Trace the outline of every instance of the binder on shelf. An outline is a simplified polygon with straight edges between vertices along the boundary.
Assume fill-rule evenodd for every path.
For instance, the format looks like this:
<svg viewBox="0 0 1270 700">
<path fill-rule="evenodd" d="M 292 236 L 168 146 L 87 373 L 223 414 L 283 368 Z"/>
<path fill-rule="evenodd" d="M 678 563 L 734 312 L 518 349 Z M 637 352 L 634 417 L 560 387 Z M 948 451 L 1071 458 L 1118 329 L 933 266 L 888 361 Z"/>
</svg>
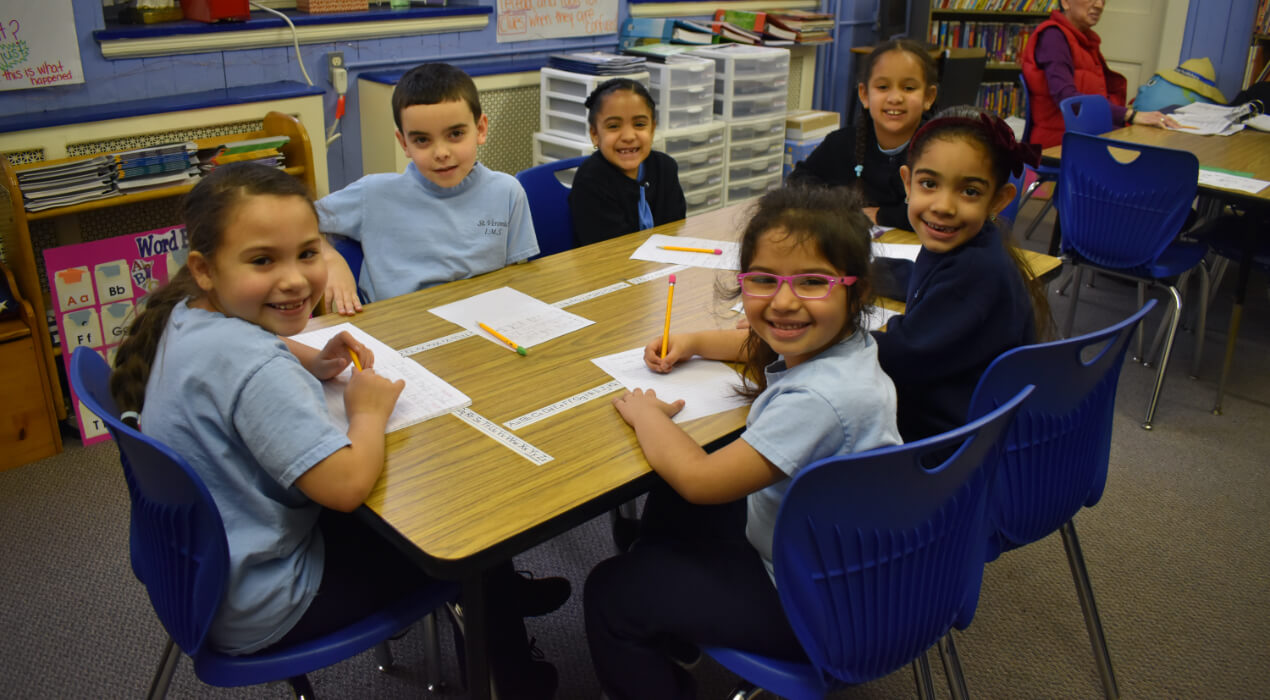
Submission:
<svg viewBox="0 0 1270 700">
<path fill-rule="evenodd" d="M 716 37 L 709 27 L 692 21 L 672 18 L 630 17 L 623 23 L 620 38 L 624 45 L 635 45 L 635 39 L 650 39 L 665 43 L 702 44 L 715 43 Z"/>
</svg>

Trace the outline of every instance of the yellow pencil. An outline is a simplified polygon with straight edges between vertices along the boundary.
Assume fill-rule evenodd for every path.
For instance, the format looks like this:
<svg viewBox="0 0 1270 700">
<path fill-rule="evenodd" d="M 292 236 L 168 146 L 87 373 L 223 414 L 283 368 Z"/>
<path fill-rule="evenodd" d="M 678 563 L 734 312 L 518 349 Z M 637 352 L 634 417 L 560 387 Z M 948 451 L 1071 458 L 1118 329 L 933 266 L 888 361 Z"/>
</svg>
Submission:
<svg viewBox="0 0 1270 700">
<path fill-rule="evenodd" d="M 358 356 L 355 351 L 349 348 L 349 353 L 351 358 L 354 365 L 358 371 L 362 371 L 363 367 Z"/>
<path fill-rule="evenodd" d="M 722 255 L 723 251 L 717 248 L 712 249 L 704 248 L 673 246 L 658 246 L 659 249 L 675 251 L 703 253 L 717 255 Z"/>
<path fill-rule="evenodd" d="M 479 327 L 489 333 L 515 350 L 519 354 L 523 356 L 527 356 L 527 350 L 497 331 L 482 322 L 478 322 Z"/>
<path fill-rule="evenodd" d="M 669 330 L 673 300 L 674 289 L 676 281 L 676 275 L 669 275 L 669 287 L 664 326 L 662 342 L 660 353 L 660 358 L 664 359 L 667 351 Z"/>
</svg>

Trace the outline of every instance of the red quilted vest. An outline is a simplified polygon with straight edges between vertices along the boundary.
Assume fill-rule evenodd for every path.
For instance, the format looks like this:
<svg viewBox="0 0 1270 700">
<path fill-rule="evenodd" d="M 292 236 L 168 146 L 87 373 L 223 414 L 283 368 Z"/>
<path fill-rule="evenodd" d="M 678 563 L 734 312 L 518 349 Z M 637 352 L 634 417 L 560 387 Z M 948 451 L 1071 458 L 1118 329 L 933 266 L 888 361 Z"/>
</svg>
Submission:
<svg viewBox="0 0 1270 700">
<path fill-rule="evenodd" d="M 1032 125 L 1029 140 L 1045 148 L 1060 144 L 1064 130 L 1064 122 L 1058 105 L 1051 96 L 1043 69 L 1036 63 L 1035 54 L 1037 41 L 1041 32 L 1050 27 L 1057 27 L 1065 36 L 1072 54 L 1075 86 L 1079 94 L 1098 94 L 1106 96 L 1113 105 L 1125 106 L 1128 83 L 1124 77 L 1110 69 L 1100 51 L 1100 37 L 1092 31 L 1081 32 L 1057 9 L 1032 34 L 1023 53 L 1022 70 L 1028 88 Z"/>
</svg>

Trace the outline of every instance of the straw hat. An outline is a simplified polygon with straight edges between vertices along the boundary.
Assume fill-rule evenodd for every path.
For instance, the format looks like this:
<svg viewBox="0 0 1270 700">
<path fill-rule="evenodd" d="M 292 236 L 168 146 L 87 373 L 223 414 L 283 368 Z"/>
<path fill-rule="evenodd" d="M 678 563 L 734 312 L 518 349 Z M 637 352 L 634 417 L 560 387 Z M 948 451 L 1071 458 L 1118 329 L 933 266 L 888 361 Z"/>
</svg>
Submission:
<svg viewBox="0 0 1270 700">
<path fill-rule="evenodd" d="M 1171 70 L 1158 73 L 1161 78 L 1175 85 L 1189 89 L 1219 104 L 1225 104 L 1227 100 L 1215 84 L 1215 72 L 1212 64 L 1208 57 L 1189 59 L 1176 68 Z"/>
</svg>

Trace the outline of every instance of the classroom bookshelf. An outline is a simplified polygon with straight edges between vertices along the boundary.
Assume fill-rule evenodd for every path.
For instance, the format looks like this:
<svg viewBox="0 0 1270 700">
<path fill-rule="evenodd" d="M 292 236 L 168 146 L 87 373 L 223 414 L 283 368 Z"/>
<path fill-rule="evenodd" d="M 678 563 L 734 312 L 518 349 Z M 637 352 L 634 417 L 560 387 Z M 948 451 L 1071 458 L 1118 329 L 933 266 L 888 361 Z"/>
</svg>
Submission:
<svg viewBox="0 0 1270 700">
<path fill-rule="evenodd" d="M 979 95 L 979 105 L 1005 116 L 1021 116 L 1024 103 L 1020 79 L 1022 52 L 1035 27 L 1059 6 L 1058 0 L 930 0 L 927 42 L 940 48 L 985 48 L 988 58 L 983 83 Z"/>
<path fill-rule="evenodd" d="M 1247 89 L 1250 85 L 1267 78 L 1267 68 L 1270 63 L 1270 0 L 1259 0 L 1254 18 L 1247 62 L 1240 89 Z"/>
<path fill-rule="evenodd" d="M 175 201 L 193 187 L 193 183 L 158 188 L 34 212 L 26 211 L 17 177 L 19 172 L 33 168 L 88 159 L 102 154 L 96 153 L 63 158 L 22 163 L 11 162 L 8 156 L 0 154 L 0 183 L 7 192 L 10 209 L 9 223 L 0 232 L 7 265 L 12 270 L 20 296 L 29 302 L 33 311 L 35 342 L 42 345 L 41 360 L 45 366 L 38 369 L 47 374 L 52 391 L 53 410 L 59 418 L 66 418 L 67 408 L 59 372 L 62 350 L 60 345 L 53 345 L 47 314 L 51 300 L 43 264 L 42 250 L 48 246 L 32 237 L 32 224 L 50 223 L 59 230 L 58 245 L 68 236 L 73 240 L 79 238 L 81 218 L 85 223 L 126 207 L 142 207 L 157 203 L 169 204 L 159 216 L 168 220 L 156 222 L 151 227 L 177 224 Z M 193 139 L 198 148 L 209 148 L 237 141 L 268 136 L 284 135 L 289 137 L 288 143 L 280 149 L 285 157 L 285 171 L 303 181 L 311 192 L 316 192 L 316 171 L 307 130 L 294 115 L 270 110 L 264 117 L 258 130 Z"/>
</svg>

